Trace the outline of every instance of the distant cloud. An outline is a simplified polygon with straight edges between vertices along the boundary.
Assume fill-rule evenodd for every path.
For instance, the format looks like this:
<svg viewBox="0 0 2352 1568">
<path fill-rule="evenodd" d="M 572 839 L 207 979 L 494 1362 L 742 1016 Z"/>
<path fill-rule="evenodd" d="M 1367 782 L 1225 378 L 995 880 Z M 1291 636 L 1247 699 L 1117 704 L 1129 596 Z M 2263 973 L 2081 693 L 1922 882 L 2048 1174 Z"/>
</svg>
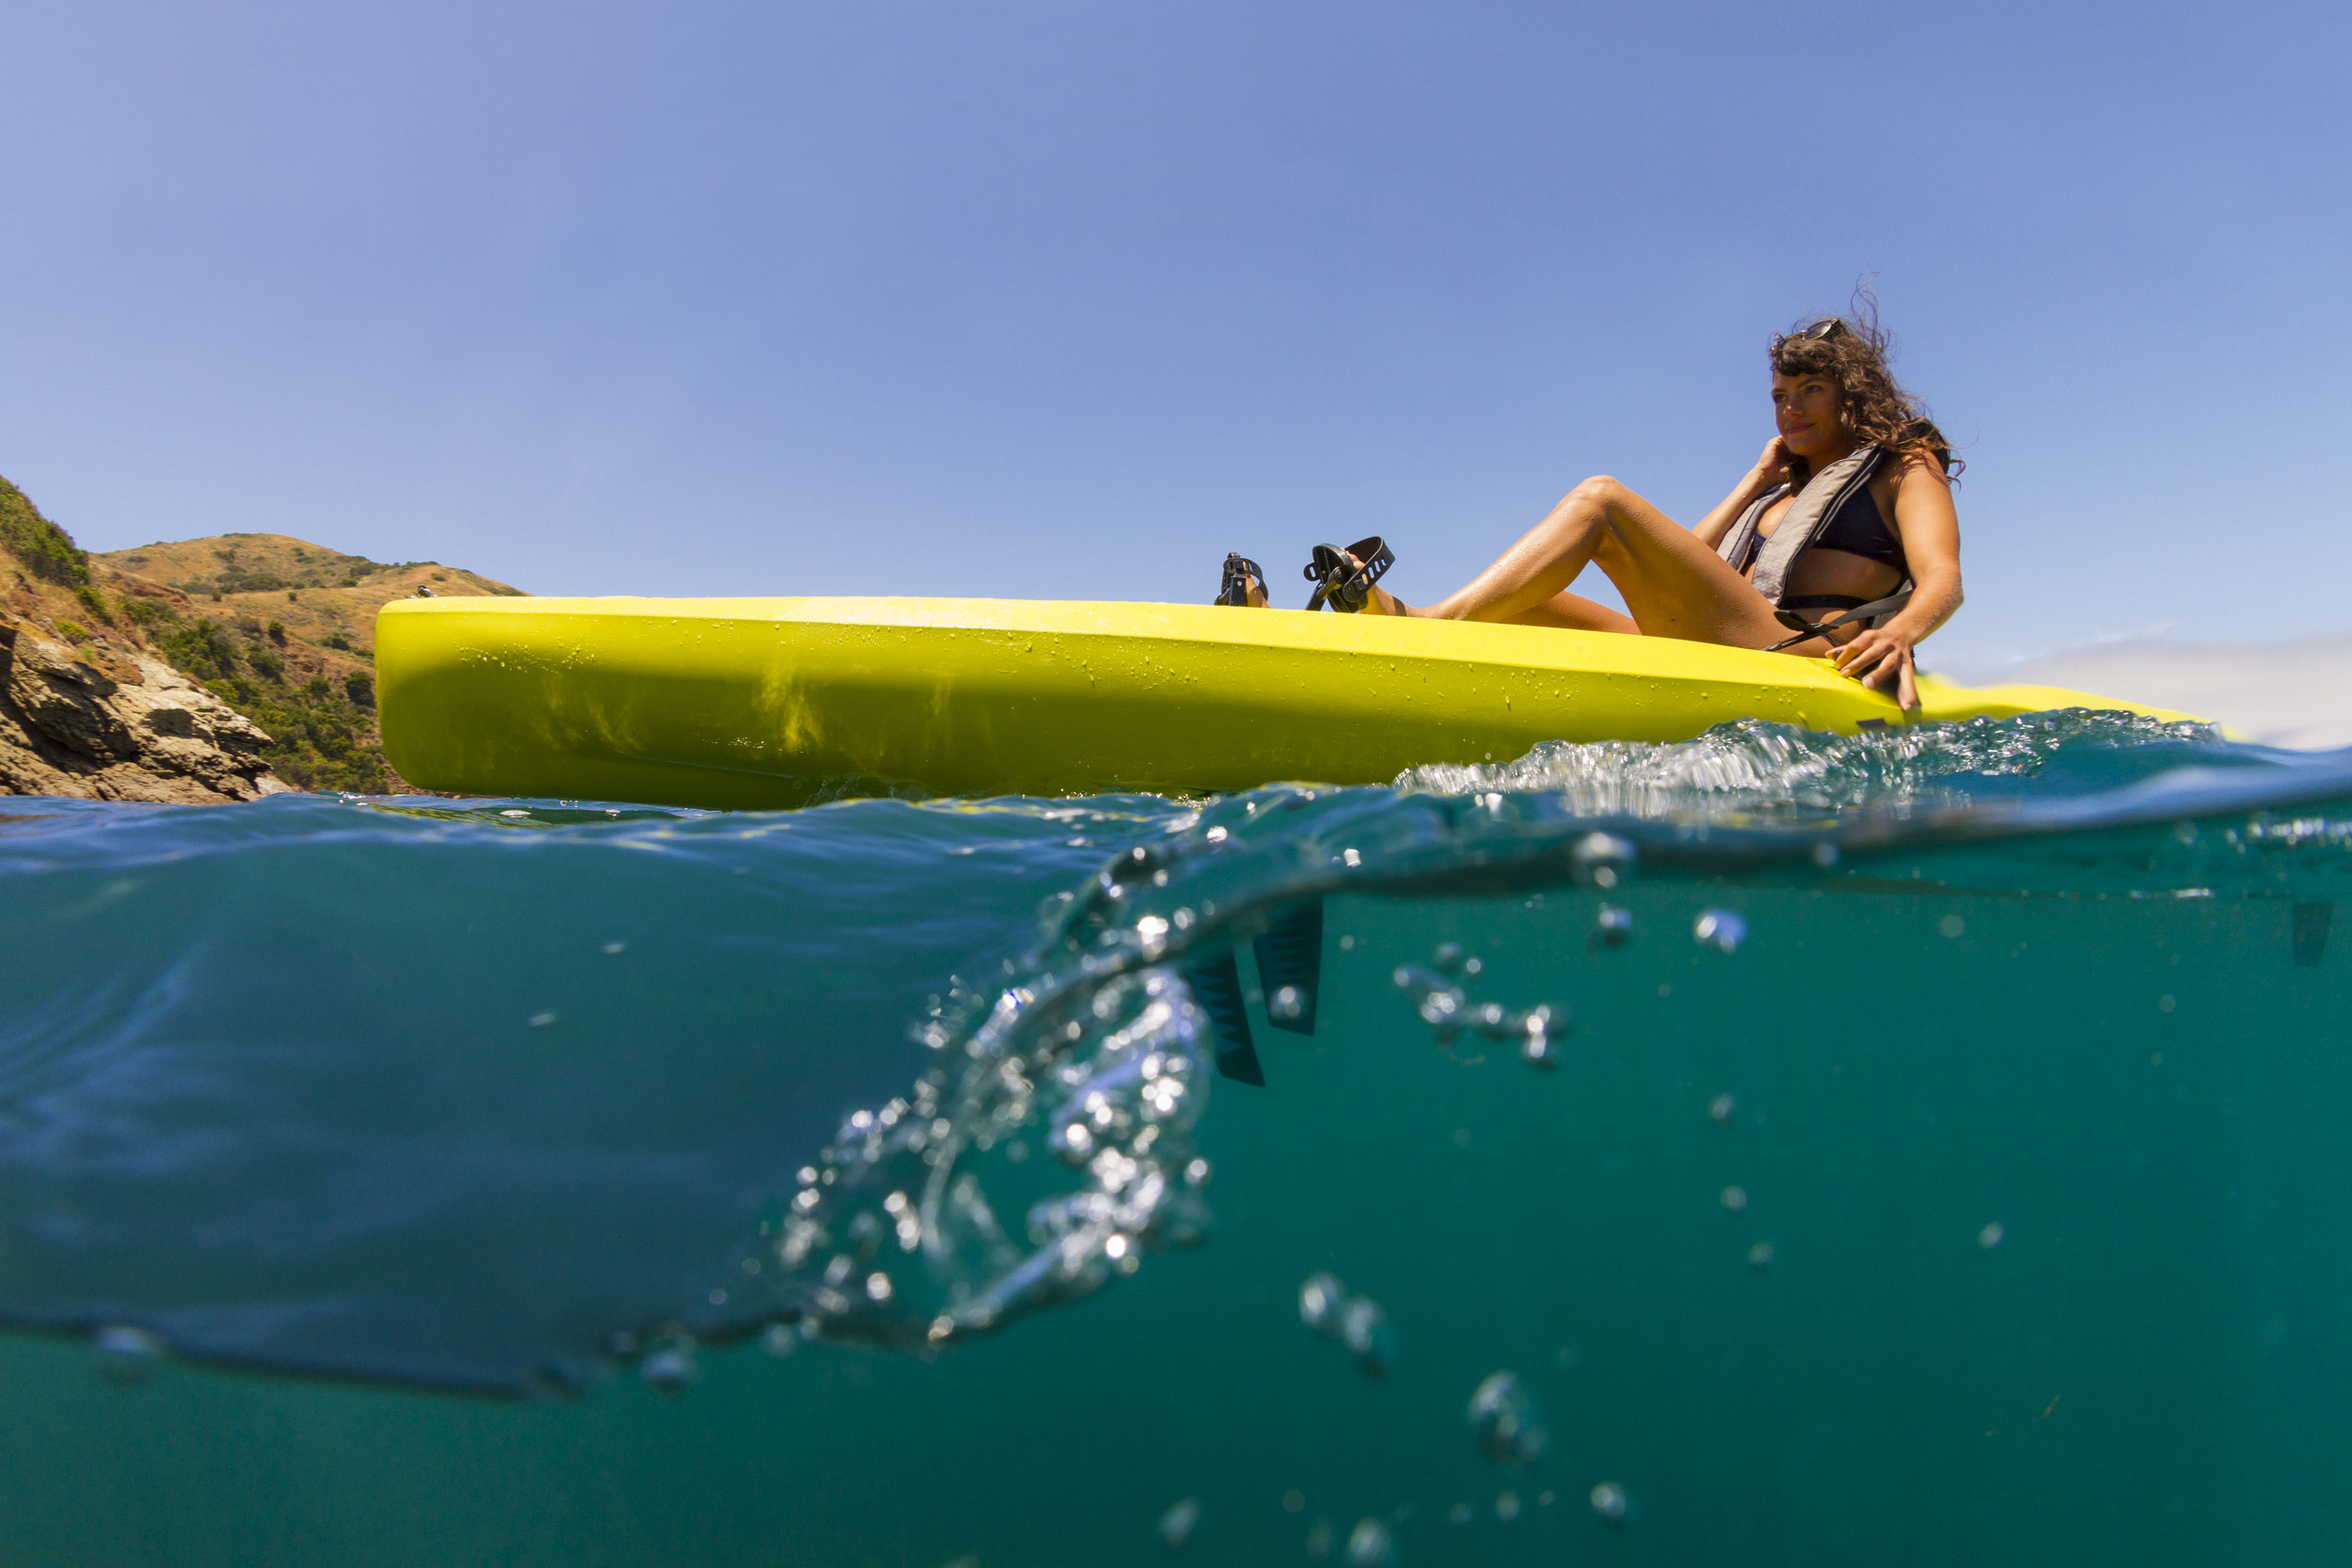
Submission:
<svg viewBox="0 0 2352 1568">
<path fill-rule="evenodd" d="M 2107 641 L 2041 655 L 2000 671 L 1971 671 L 1971 685 L 2011 681 L 2058 686 L 2194 713 L 2213 719 L 2268 745 L 2316 749 L 2352 745 L 2352 637 L 2328 637 L 2270 643 L 2137 640 Z"/>
</svg>

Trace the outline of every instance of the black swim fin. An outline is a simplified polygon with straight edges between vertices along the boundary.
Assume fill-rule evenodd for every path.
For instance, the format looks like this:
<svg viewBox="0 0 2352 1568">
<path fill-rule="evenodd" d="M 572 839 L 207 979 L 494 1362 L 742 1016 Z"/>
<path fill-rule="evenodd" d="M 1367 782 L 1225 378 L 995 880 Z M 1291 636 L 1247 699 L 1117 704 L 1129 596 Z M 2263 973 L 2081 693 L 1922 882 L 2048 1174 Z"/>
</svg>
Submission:
<svg viewBox="0 0 2352 1568">
<path fill-rule="evenodd" d="M 1309 1036 L 1315 1030 L 1323 929 L 1323 904 L 1317 899 L 1295 907 L 1275 920 L 1253 942 L 1269 1023 L 1276 1027 Z"/>
<path fill-rule="evenodd" d="M 1262 1066 L 1255 1051 L 1234 954 L 1230 947 L 1212 960 L 1185 969 L 1184 976 L 1195 998 L 1211 1021 L 1216 1036 L 1216 1063 L 1220 1076 L 1259 1086 L 1265 1085 Z"/>
</svg>

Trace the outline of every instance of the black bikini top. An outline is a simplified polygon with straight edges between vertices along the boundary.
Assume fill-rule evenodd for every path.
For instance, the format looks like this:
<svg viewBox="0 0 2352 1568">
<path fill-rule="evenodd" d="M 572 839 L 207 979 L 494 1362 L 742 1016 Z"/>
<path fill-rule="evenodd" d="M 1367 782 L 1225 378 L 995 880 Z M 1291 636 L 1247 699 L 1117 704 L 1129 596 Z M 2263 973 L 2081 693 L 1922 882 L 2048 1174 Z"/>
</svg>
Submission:
<svg viewBox="0 0 2352 1568">
<path fill-rule="evenodd" d="M 1884 518 L 1867 483 L 1855 488 L 1814 539 L 1813 547 L 1835 549 L 1860 556 L 1892 566 L 1904 578 L 1911 576 L 1901 544 Z"/>
</svg>

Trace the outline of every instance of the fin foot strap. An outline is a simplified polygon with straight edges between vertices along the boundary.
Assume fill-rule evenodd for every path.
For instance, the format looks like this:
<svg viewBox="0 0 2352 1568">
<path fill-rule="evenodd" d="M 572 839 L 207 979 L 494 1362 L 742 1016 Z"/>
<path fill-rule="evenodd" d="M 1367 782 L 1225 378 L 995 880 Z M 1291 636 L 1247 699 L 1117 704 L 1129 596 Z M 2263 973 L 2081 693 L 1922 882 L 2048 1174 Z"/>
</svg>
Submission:
<svg viewBox="0 0 2352 1568">
<path fill-rule="evenodd" d="M 1219 606 L 1248 607 L 1248 585 L 1253 579 L 1263 587 L 1265 580 L 1263 571 L 1255 562 L 1233 551 L 1226 557 L 1220 589 L 1216 599 L 1213 603 Z"/>
<path fill-rule="evenodd" d="M 1343 550 L 1324 544 L 1314 547 L 1312 562 L 1302 571 L 1305 579 L 1317 585 L 1306 608 L 1311 612 L 1327 606 L 1338 612 L 1360 611 L 1372 587 L 1394 562 L 1394 556 L 1381 536 L 1370 536 Z"/>
</svg>

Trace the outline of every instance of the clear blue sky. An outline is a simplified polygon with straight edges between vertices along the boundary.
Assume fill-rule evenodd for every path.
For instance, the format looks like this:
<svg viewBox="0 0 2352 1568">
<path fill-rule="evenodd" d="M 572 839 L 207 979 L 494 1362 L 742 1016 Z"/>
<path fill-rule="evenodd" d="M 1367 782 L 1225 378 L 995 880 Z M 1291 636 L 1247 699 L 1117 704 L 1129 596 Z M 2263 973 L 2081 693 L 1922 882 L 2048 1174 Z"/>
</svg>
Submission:
<svg viewBox="0 0 2352 1568">
<path fill-rule="evenodd" d="M 2340 7 L 1117 3 L 121 5 L 89 0 L 1 16 L 0 467 L 91 548 L 236 530 L 286 531 L 382 559 L 440 559 L 544 593 L 917 593 L 1206 599 L 1229 547 L 1291 579 L 1312 542 L 1387 533 L 1408 599 L 1448 591 L 1588 472 L 1613 472 L 1688 521 L 1735 482 L 1769 435 L 1763 341 L 1875 274 L 1899 364 L 1973 464 L 1961 498 L 1971 602 L 1930 652 L 1974 660 L 2161 626 L 2255 637 L 2352 628 L 2345 514 L 2349 11 Z"/>
</svg>

